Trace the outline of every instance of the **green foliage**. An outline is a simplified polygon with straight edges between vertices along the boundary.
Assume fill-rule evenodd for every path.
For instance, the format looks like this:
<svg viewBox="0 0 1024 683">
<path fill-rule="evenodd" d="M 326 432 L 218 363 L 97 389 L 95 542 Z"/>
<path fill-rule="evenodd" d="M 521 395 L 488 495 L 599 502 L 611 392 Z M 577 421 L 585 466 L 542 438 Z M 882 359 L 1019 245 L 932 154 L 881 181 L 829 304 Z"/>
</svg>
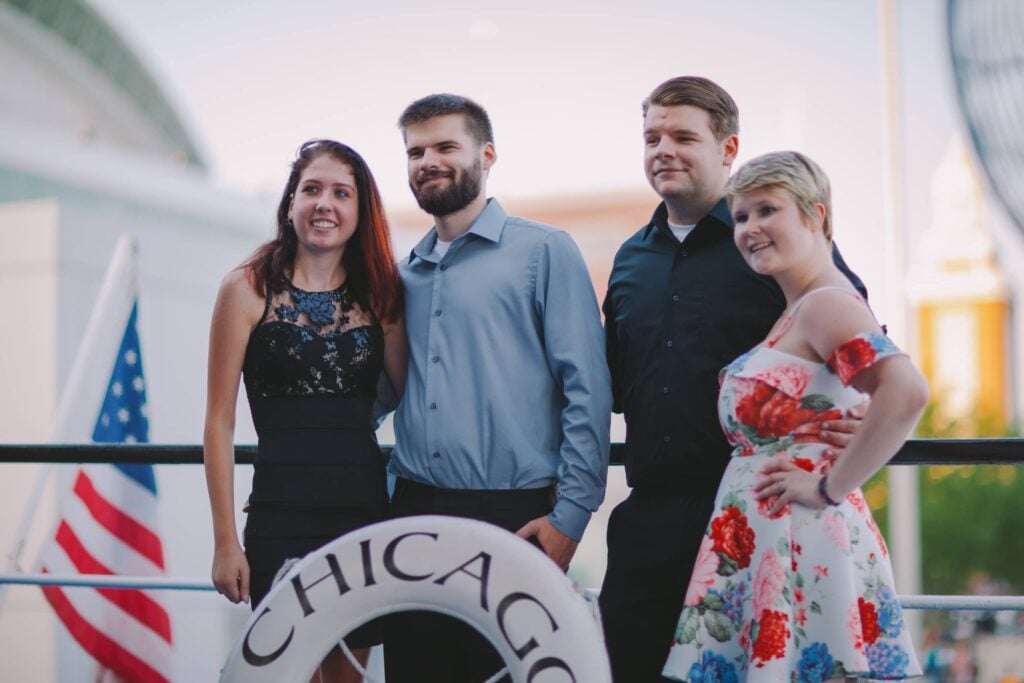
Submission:
<svg viewBox="0 0 1024 683">
<path fill-rule="evenodd" d="M 1024 536 L 1021 532 L 1021 522 L 1024 518 L 1024 470 L 1019 466 L 969 466 L 952 468 L 926 467 L 921 480 L 922 549 L 924 564 L 924 590 L 928 593 L 965 593 L 971 575 L 980 572 L 1008 581 L 1016 594 L 1024 593 Z"/>
<path fill-rule="evenodd" d="M 1024 594 L 1024 534 L 1021 529 L 1024 518 L 1024 465 L 983 465 L 955 467 L 923 467 L 918 469 L 922 535 L 923 591 L 932 594 L 963 594 L 969 590 L 968 583 L 972 576 L 979 573 L 1007 581 L 1015 594 Z M 888 539 L 888 499 L 887 470 L 883 469 L 862 487 L 882 532 Z M 951 438 L 963 435 L 965 425 L 941 420 L 933 403 L 926 410 L 918 426 L 918 435 L 922 438 Z M 981 416 L 974 420 L 972 432 L 995 437 L 995 422 Z M 1017 436 L 1017 429 L 1001 430 L 998 436 Z"/>
</svg>

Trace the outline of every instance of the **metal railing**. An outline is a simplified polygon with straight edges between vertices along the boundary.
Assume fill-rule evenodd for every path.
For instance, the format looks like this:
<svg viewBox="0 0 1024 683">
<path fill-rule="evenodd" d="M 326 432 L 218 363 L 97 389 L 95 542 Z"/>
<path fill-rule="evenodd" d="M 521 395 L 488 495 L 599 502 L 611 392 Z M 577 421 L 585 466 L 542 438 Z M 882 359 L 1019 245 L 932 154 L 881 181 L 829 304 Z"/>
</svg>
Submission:
<svg viewBox="0 0 1024 683">
<path fill-rule="evenodd" d="M 0 444 L 0 463 L 89 464 L 199 465 L 203 464 L 202 447 L 198 445 L 115 444 Z M 1001 438 L 997 439 L 920 439 L 907 441 L 888 465 L 938 465 L 951 466 L 974 465 L 1011 465 L 1024 464 L 1024 438 Z M 101 575 L 68 575 L 0 573 L 0 584 L 27 585 L 59 585 L 85 587 L 210 591 L 214 588 L 207 579 L 132 577 Z M 900 602 L 905 609 L 935 610 L 1024 611 L 1024 596 L 900 595 Z M 236 464 L 251 464 L 255 461 L 256 447 L 252 445 L 235 445 Z M 622 465 L 625 444 L 614 443 L 611 449 L 610 465 Z M 383 446 L 384 453 L 390 453 L 391 446 Z"/>
<path fill-rule="evenodd" d="M 118 444 L 0 444 L 0 463 L 85 464 L 125 464 L 132 463 L 158 465 L 199 465 L 203 464 L 202 447 L 197 445 Z M 990 439 L 909 439 L 888 465 L 969 465 L 1024 464 L 1024 438 L 994 438 Z M 254 464 L 256 453 L 256 445 L 235 445 L 236 464 Z M 611 445 L 610 465 L 622 465 L 625 447 L 621 442 Z M 391 447 L 386 445 L 381 448 L 386 454 L 390 453 Z"/>
</svg>

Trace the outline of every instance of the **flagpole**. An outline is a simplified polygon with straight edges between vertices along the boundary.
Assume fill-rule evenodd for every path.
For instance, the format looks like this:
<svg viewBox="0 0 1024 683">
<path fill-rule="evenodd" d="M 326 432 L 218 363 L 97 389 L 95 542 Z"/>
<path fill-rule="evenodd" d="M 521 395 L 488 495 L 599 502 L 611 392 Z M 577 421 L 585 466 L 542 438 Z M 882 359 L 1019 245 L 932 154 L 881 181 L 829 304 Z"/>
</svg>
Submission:
<svg viewBox="0 0 1024 683">
<path fill-rule="evenodd" d="M 883 247 L 886 283 L 885 296 L 896 342 L 909 351 L 913 346 L 915 331 L 910 323 L 905 300 L 906 292 L 904 184 L 899 23 L 899 5 L 893 0 L 877 0 L 879 42 L 882 71 L 883 133 L 883 187 L 884 221 Z M 918 467 L 889 467 L 888 472 L 889 529 L 891 554 L 896 584 L 902 593 L 921 593 L 922 581 Z M 915 638 L 920 637 L 922 621 L 918 613 L 904 617 Z"/>
<path fill-rule="evenodd" d="M 77 350 L 55 414 L 50 441 L 59 443 L 88 441 L 91 433 L 90 421 L 94 422 L 103 398 L 101 391 L 87 391 L 96 386 L 104 386 L 114 364 L 120 336 L 127 321 L 137 292 L 137 247 L 135 239 L 126 234 L 118 239 L 84 332 Z M 35 480 L 23 510 L 14 541 L 6 557 L 8 571 L 20 571 L 20 562 L 25 543 L 47 484 L 55 469 L 55 465 L 39 465 Z M 0 588 L 0 612 L 3 608 L 9 585 L 4 583 Z M 109 364 L 95 361 L 109 357 Z"/>
<path fill-rule="evenodd" d="M 130 235 L 122 235 L 116 244 L 99 293 L 76 353 L 56 413 L 52 435 L 55 442 L 80 442 L 88 440 L 103 398 L 102 391 L 92 391 L 97 386 L 105 387 L 115 360 L 117 350 L 137 294 L 137 243 Z M 98 358 L 109 362 L 96 363 Z"/>
</svg>

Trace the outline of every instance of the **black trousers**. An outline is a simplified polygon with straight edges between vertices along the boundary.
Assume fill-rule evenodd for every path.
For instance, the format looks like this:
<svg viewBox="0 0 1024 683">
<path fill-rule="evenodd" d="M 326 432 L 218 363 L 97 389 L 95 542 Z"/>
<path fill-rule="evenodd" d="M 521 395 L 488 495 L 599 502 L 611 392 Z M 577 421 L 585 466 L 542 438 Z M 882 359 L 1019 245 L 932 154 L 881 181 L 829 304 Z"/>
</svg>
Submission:
<svg viewBox="0 0 1024 683">
<path fill-rule="evenodd" d="M 617 683 L 651 683 L 665 681 L 661 674 L 673 637 L 701 540 L 710 518 L 717 486 L 710 485 L 693 493 L 676 490 L 633 490 L 627 499 L 617 506 L 610 516 L 607 534 L 607 568 L 599 599 L 613 679 Z"/>
<path fill-rule="evenodd" d="M 494 647 L 472 627 L 458 619 L 429 611 L 413 611 L 387 616 L 384 631 L 384 658 L 387 683 L 483 683 L 505 666 Z M 391 517 L 400 517 L 425 514 L 435 514 L 467 518 L 491 523 L 513 533 L 532 520 L 550 513 L 554 503 L 554 487 L 522 490 L 462 490 L 437 488 L 402 479 L 398 479 L 391 504 Z M 512 680 L 506 676 L 501 681 Z"/>
</svg>

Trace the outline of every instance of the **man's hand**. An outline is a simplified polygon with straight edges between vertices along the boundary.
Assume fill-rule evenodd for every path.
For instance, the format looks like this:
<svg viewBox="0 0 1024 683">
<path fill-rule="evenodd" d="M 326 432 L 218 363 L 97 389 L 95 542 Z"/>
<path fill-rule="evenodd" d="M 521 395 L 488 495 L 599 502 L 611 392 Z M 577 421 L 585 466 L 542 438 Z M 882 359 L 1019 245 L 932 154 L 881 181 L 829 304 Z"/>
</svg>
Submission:
<svg viewBox="0 0 1024 683">
<path fill-rule="evenodd" d="M 567 570 L 570 562 L 578 546 L 578 542 L 563 534 L 553 526 L 546 516 L 531 520 L 515 534 L 524 539 L 536 537 L 542 549 L 563 571 Z"/>
<path fill-rule="evenodd" d="M 866 400 L 849 409 L 844 417 L 838 420 L 829 420 L 821 425 L 820 436 L 822 440 L 834 447 L 829 449 L 829 455 L 833 457 L 837 456 L 841 450 L 847 446 L 855 433 L 859 429 L 861 422 L 867 411 L 870 402 Z"/>
</svg>

